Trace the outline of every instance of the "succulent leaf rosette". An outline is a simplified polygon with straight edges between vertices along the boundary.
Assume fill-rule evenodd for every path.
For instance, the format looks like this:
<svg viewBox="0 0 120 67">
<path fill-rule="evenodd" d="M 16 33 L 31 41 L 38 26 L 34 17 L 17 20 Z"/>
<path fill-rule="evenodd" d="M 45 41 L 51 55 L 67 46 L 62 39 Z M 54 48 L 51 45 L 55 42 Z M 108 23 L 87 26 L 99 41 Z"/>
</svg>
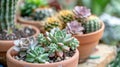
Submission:
<svg viewBox="0 0 120 67">
<path fill-rule="evenodd" d="M 14 42 L 15 46 L 14 45 L 14 50 L 18 52 L 18 55 L 13 57 L 16 58 L 14 59 L 25 61 L 31 63 L 50 63 L 57 62 L 68 59 L 74 55 L 76 49 L 79 45 L 79 41 L 75 38 L 71 36 L 73 35 L 67 33 L 65 30 L 60 30 L 59 28 L 55 28 L 53 29 L 49 32 L 46 32 L 46 33 L 45 37 L 43 34 L 39 34 L 37 38 L 32 37 L 18 40 Z"/>
</svg>

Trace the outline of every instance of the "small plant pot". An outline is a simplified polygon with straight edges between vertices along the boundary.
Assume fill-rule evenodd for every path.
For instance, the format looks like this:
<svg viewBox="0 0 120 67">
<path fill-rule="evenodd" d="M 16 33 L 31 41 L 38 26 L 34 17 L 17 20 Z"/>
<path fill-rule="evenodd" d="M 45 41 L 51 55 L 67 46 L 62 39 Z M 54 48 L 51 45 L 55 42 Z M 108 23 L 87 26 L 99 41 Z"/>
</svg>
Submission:
<svg viewBox="0 0 120 67">
<path fill-rule="evenodd" d="M 85 61 L 90 55 L 93 51 L 94 52 L 96 45 L 98 45 L 99 41 L 103 34 L 104 30 L 105 27 L 103 22 L 101 22 L 101 26 L 102 25 L 100 29 L 94 32 L 86 34 L 80 35 L 74 35 L 74 37 L 76 37 L 80 42 L 80 46 L 78 48 L 80 54 L 79 57 L 80 60 L 78 61 L 81 63 Z"/>
<path fill-rule="evenodd" d="M 36 27 L 43 33 L 45 33 L 44 25 L 45 24 L 40 21 L 29 20 L 22 18 L 24 17 L 18 16 L 17 19 L 18 23 L 23 24 L 27 24 L 32 25 Z"/>
<path fill-rule="evenodd" d="M 51 63 L 43 64 L 29 63 L 24 61 L 20 61 L 13 58 L 13 56 L 17 55 L 17 51 L 16 53 L 13 49 L 13 47 L 9 49 L 6 56 L 7 56 L 7 63 L 8 67 L 77 67 L 78 63 L 79 53 L 77 49 L 76 52 L 73 56 L 74 57 L 69 58 L 68 60 L 64 60 L 59 62 Z"/>
<path fill-rule="evenodd" d="M 6 53 L 9 48 L 13 46 L 13 40 L 0 40 L 0 63 L 5 64 L 6 64 Z M 39 33 L 39 31 L 36 27 L 32 26 L 31 27 L 36 31 L 35 34 L 32 36 L 37 36 Z M 28 27 L 30 25 L 24 25 L 22 26 Z"/>
</svg>

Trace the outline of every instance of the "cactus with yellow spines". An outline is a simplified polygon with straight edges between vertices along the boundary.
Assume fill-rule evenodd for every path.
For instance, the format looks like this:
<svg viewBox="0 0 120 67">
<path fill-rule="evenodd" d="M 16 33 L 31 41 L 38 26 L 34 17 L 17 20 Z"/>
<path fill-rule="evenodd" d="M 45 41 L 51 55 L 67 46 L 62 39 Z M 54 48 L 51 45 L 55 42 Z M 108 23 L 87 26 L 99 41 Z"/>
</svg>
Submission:
<svg viewBox="0 0 120 67">
<path fill-rule="evenodd" d="M 48 32 L 49 31 L 54 28 L 56 27 L 60 27 L 58 28 L 63 29 L 64 24 L 57 18 L 55 17 L 50 17 L 46 19 L 45 22 L 45 28 Z"/>
<path fill-rule="evenodd" d="M 64 22 L 65 24 L 69 22 L 74 20 L 74 15 L 72 11 L 68 10 L 61 10 L 58 14 L 58 19 L 59 17 L 60 21 Z"/>
</svg>

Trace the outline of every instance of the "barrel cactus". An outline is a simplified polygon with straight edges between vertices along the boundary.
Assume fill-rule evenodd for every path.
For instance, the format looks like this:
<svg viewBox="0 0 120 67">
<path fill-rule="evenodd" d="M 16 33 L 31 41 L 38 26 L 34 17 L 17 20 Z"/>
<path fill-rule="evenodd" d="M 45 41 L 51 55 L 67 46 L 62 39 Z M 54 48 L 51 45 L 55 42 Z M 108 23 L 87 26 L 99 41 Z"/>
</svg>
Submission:
<svg viewBox="0 0 120 67">
<path fill-rule="evenodd" d="M 58 17 L 62 22 L 66 23 L 71 21 L 74 20 L 74 15 L 72 11 L 68 10 L 62 10 L 58 13 Z"/>
<path fill-rule="evenodd" d="M 14 27 L 15 15 L 16 11 L 15 8 L 16 10 L 16 5 L 18 0 L 0 0 L 0 31 L 7 30 L 8 30 L 13 27 Z"/>
<path fill-rule="evenodd" d="M 54 28 L 56 27 L 60 27 L 58 28 L 62 29 L 64 25 L 63 24 L 58 18 L 54 17 L 50 17 L 46 19 L 45 22 L 46 26 L 45 24 L 45 28 L 48 32 L 49 31 Z"/>
<path fill-rule="evenodd" d="M 55 12 L 52 8 L 39 8 L 35 9 L 35 10 L 32 14 L 33 19 L 36 20 L 44 20 L 45 18 L 53 16 Z"/>
<path fill-rule="evenodd" d="M 85 27 L 85 31 L 83 32 L 88 33 L 93 32 L 100 29 L 101 27 L 101 23 L 99 22 L 101 22 L 99 18 L 96 16 L 92 15 L 90 16 L 85 20 L 88 20 L 84 23 L 83 24 L 84 29 Z"/>
</svg>

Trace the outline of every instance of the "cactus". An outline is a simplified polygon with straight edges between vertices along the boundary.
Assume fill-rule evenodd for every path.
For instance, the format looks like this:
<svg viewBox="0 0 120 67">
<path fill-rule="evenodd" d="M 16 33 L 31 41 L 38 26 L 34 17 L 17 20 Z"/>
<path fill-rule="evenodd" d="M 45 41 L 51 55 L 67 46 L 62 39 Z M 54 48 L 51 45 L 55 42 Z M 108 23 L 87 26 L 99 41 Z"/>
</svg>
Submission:
<svg viewBox="0 0 120 67">
<path fill-rule="evenodd" d="M 0 0 L 0 31 L 7 30 L 8 30 L 13 27 L 14 27 L 15 15 L 16 10 L 14 9 L 16 9 L 16 5 L 18 0 Z"/>
<path fill-rule="evenodd" d="M 54 28 L 56 27 L 60 27 L 58 28 L 62 29 L 64 25 L 63 24 L 60 20 L 55 17 L 50 17 L 46 19 L 45 24 L 46 24 L 45 27 L 46 30 L 49 31 Z"/>
<path fill-rule="evenodd" d="M 36 20 L 44 20 L 45 18 L 53 16 L 55 12 L 54 11 L 53 9 L 49 8 L 39 8 L 35 9 L 35 10 L 32 14 L 33 19 Z"/>
<path fill-rule="evenodd" d="M 73 13 L 74 13 L 77 20 L 82 23 L 86 22 L 86 18 L 90 16 L 91 14 L 90 9 L 85 8 L 87 7 L 81 6 L 77 6 L 73 9 Z"/>
<path fill-rule="evenodd" d="M 62 10 L 58 13 L 58 17 L 62 22 L 66 23 L 71 21 L 74 20 L 74 15 L 72 11 L 68 10 Z"/>
<path fill-rule="evenodd" d="M 101 27 L 101 23 L 99 22 L 101 22 L 99 18 L 96 16 L 92 15 L 90 16 L 85 20 L 88 20 L 84 23 L 83 24 L 84 29 L 85 27 L 85 31 L 83 32 L 88 33 L 93 32 L 100 29 Z"/>
</svg>

